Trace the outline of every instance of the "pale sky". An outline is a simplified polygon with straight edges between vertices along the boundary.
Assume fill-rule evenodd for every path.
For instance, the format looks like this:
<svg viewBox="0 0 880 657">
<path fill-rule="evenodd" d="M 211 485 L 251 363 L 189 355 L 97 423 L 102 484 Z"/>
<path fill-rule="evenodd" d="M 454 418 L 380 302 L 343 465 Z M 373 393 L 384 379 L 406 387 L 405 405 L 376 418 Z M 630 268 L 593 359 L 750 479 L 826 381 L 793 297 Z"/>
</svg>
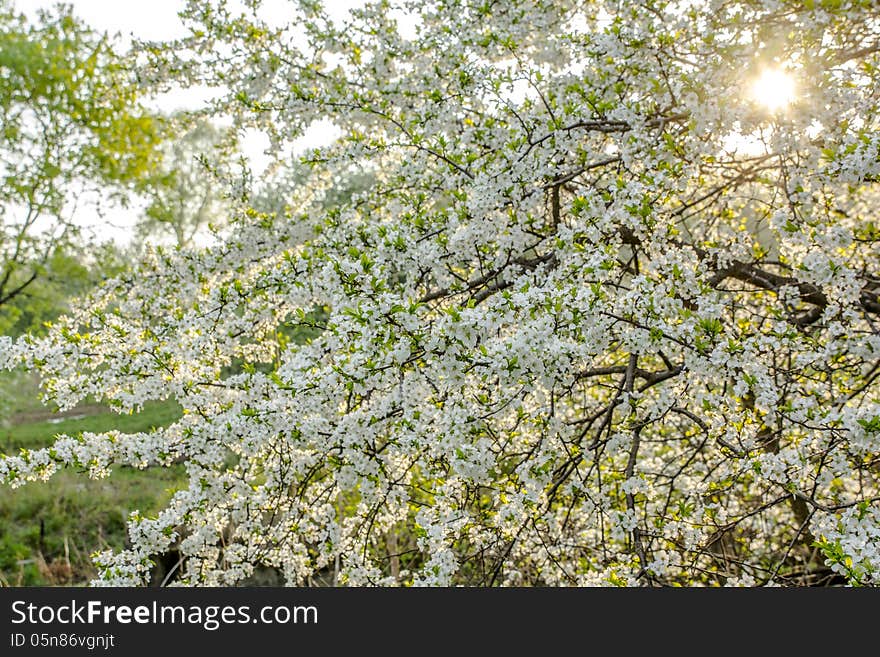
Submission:
<svg viewBox="0 0 880 657">
<path fill-rule="evenodd" d="M 127 46 L 133 38 L 148 40 L 167 40 L 185 36 L 188 32 L 177 14 L 185 7 L 185 0 L 65 0 L 66 4 L 72 5 L 74 12 L 94 29 L 118 36 L 121 45 Z M 171 112 L 177 109 L 193 109 L 201 104 L 210 94 L 206 90 L 192 89 L 166 94 L 156 100 L 154 106 L 161 111 Z M 263 168 L 267 160 L 262 151 L 268 146 L 268 140 L 264 135 L 251 133 L 245 135 L 240 146 L 258 174 Z M 282 25 L 291 18 L 291 4 L 286 0 L 263 0 L 261 15 L 271 24 Z M 297 142 L 298 151 L 317 146 L 331 140 L 335 132 L 330 124 L 316 126 Z M 330 14 L 337 19 L 343 19 L 350 9 L 363 4 L 363 0 L 330 0 L 327 4 Z M 40 8 L 49 8 L 57 4 L 57 0 L 13 0 L 17 8 L 33 16 Z"/>
<path fill-rule="evenodd" d="M 117 32 L 126 37 L 133 35 L 138 39 L 165 40 L 185 35 L 186 31 L 176 13 L 185 7 L 185 0 L 64 0 L 65 4 L 72 5 L 76 14 L 96 29 L 113 33 Z M 261 17 L 273 25 L 284 25 L 292 15 L 291 4 L 288 0 L 262 0 Z M 344 17 L 351 8 L 363 5 L 365 0 L 326 0 L 326 5 L 331 16 L 336 19 Z M 12 0 L 19 10 L 32 14 L 41 8 L 48 8 L 57 4 L 57 0 Z"/>
<path fill-rule="evenodd" d="M 183 0 L 66 0 L 66 4 L 72 5 L 76 14 L 95 29 L 128 36 L 133 35 L 138 38 L 156 40 L 180 37 L 186 33 L 177 13 L 185 4 Z M 18 9 L 32 16 L 39 8 L 50 8 L 56 4 L 55 0 L 13 0 Z"/>
<path fill-rule="evenodd" d="M 177 14 L 185 5 L 185 0 L 64 0 L 82 20 L 96 30 L 118 36 L 121 46 L 127 46 L 133 38 L 147 40 L 168 40 L 186 35 L 187 31 Z M 140 208 L 114 208 L 101 218 L 93 203 L 81 203 L 75 214 L 77 222 L 87 226 L 95 226 L 100 238 L 126 242 L 130 233 L 128 228 L 137 218 Z M 203 102 L 208 95 L 202 90 L 182 90 L 164 95 L 151 104 L 161 111 L 170 112 L 176 109 L 193 109 Z M 261 133 L 249 132 L 240 141 L 241 149 L 248 158 L 256 176 L 265 168 L 268 158 L 262 153 L 268 145 L 268 138 Z M 334 125 L 326 122 L 315 126 L 295 143 L 295 150 L 300 151 L 326 143 L 335 135 Z M 291 5 L 285 0 L 263 0 L 262 16 L 271 24 L 283 25 L 291 15 Z M 13 0 L 14 7 L 33 17 L 39 9 L 54 7 L 58 0 Z M 342 19 L 351 8 L 363 4 L 363 0 L 330 0 L 327 4 L 334 18 Z"/>
</svg>

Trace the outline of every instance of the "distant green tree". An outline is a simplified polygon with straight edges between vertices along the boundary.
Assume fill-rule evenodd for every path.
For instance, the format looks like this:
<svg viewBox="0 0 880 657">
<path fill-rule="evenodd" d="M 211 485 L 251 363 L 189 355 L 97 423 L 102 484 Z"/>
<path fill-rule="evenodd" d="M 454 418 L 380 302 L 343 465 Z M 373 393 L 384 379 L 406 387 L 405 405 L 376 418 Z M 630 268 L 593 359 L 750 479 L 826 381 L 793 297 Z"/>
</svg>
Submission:
<svg viewBox="0 0 880 657">
<path fill-rule="evenodd" d="M 68 310 L 75 299 L 84 295 L 104 279 L 124 269 L 126 257 L 124 250 L 112 242 L 96 245 L 87 245 L 81 242 L 56 243 L 50 255 L 35 269 L 38 275 L 31 284 L 0 308 L 0 334 L 18 336 L 25 333 L 40 334 L 45 332 L 46 324 Z"/>
<path fill-rule="evenodd" d="M 8 0 L 0 0 L 0 207 L 0 328 L 8 329 L 39 324 L 37 314 L 52 314 L 65 294 L 78 291 L 77 284 L 87 280 L 83 267 L 75 262 L 72 247 L 78 230 L 70 219 L 77 199 L 87 191 L 101 189 L 123 203 L 131 191 L 145 186 L 155 168 L 161 124 L 138 103 L 138 90 L 131 80 L 124 59 L 114 51 L 106 37 L 91 30 L 72 15 L 70 7 L 61 6 L 51 11 L 41 11 L 33 23 L 15 11 Z"/>
</svg>

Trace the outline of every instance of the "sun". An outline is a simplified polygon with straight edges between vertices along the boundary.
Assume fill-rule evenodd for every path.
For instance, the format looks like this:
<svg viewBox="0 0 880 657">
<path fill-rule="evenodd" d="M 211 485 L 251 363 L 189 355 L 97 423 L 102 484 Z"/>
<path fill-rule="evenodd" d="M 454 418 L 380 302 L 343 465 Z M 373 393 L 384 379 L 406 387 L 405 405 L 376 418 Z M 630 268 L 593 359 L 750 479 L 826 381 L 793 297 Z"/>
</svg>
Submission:
<svg viewBox="0 0 880 657">
<path fill-rule="evenodd" d="M 771 112 L 777 112 L 783 110 L 795 100 L 796 85 L 793 77 L 782 69 L 774 68 L 765 70 L 752 82 L 750 93 L 753 100 L 762 105 Z"/>
</svg>

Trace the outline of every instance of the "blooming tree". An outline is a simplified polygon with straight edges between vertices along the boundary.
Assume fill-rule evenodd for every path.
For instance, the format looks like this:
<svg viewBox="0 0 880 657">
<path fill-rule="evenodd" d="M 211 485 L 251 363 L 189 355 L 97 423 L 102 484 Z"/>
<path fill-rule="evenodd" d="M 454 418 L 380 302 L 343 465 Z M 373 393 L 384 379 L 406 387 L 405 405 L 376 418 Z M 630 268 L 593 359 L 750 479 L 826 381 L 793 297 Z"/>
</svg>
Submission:
<svg viewBox="0 0 880 657">
<path fill-rule="evenodd" d="M 218 110 L 235 114 L 238 125 L 267 130 L 279 150 L 318 120 L 331 119 L 343 136 L 311 157 L 315 175 L 291 200 L 289 217 L 242 212 L 223 244 L 199 251 L 154 251 L 132 274 L 112 280 L 43 338 L 4 343 L 2 361 L 40 369 L 48 399 L 65 408 L 92 394 L 127 412 L 149 400 L 175 398 L 185 410 L 178 422 L 150 433 L 59 436 L 53 447 L 4 458 L 0 477 L 13 487 L 76 466 L 99 478 L 120 464 L 142 468 L 185 462 L 189 482 L 156 517 L 131 516 L 129 549 L 97 555 L 102 584 L 143 584 L 155 557 L 174 547 L 183 556 L 178 583 L 228 585 L 248 577 L 258 565 L 276 568 L 292 584 L 329 569 L 341 583 L 425 585 L 737 585 L 876 584 L 880 578 L 880 333 L 880 235 L 876 218 L 880 136 L 880 23 L 870 1 L 737 0 L 600 2 L 446 0 L 368 4 L 340 23 L 312 0 L 292 4 L 289 24 L 266 21 L 254 0 L 242 14 L 219 2 L 188 4 L 192 35 L 168 49 L 147 48 L 153 81 L 182 80 L 229 88 Z M 323 201 L 339 169 L 370 171 L 372 186 L 329 211 Z M 766 70 L 791 83 L 791 97 L 772 102 L 753 90 Z M 282 340 L 284 327 L 310 327 L 309 340 Z"/>
</svg>

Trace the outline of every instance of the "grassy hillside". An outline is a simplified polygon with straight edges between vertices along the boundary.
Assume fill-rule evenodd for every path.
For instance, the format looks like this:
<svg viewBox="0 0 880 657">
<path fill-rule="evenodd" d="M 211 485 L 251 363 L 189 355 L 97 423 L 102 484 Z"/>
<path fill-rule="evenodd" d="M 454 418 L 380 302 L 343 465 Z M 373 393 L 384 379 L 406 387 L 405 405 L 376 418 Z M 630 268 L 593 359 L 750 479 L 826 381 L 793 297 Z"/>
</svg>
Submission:
<svg viewBox="0 0 880 657">
<path fill-rule="evenodd" d="M 129 512 L 136 509 L 146 514 L 158 510 L 185 479 L 182 465 L 169 469 L 138 470 L 118 467 L 108 479 L 91 481 L 86 474 L 70 471 L 60 472 L 47 483 L 28 484 L 15 490 L 0 486 L 0 585 L 42 585 L 83 584 L 96 574 L 88 556 L 96 550 L 122 547 L 125 539 L 125 523 Z M 92 406 L 81 409 L 86 417 L 51 417 L 29 422 L 24 414 L 25 421 L 0 428 L 0 453 L 15 453 L 21 448 L 39 448 L 50 444 L 56 434 L 115 429 L 127 432 L 142 431 L 170 423 L 180 416 L 180 409 L 174 402 L 148 404 L 142 412 L 134 415 L 120 415 Z"/>
</svg>

